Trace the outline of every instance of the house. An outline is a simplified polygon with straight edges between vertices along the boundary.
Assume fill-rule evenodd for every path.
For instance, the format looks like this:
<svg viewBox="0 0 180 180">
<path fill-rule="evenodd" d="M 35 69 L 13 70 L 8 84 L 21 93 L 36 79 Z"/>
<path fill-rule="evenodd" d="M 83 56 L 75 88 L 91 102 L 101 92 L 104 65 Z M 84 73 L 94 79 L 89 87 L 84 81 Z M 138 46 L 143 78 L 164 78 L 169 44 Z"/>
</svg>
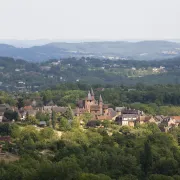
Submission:
<svg viewBox="0 0 180 180">
<path fill-rule="evenodd" d="M 38 111 L 36 110 L 27 110 L 26 113 L 27 115 L 35 117 Z"/>
<path fill-rule="evenodd" d="M 24 111 L 33 110 L 33 108 L 30 104 L 29 106 L 24 106 L 23 109 Z"/>
<path fill-rule="evenodd" d="M 52 109 L 54 106 L 44 106 L 42 111 L 45 113 L 47 113 L 51 114 L 52 113 Z M 56 107 L 57 106 L 55 106 L 55 107 Z"/>
<path fill-rule="evenodd" d="M 129 126 L 134 127 L 137 120 L 138 120 L 139 116 L 136 114 L 123 114 L 119 116 L 118 116 L 115 121 L 116 122 L 121 125 L 124 126 Z"/>
<path fill-rule="evenodd" d="M 120 114 L 121 116 L 122 112 L 127 108 L 123 107 L 116 107 L 115 110 L 119 116 Z"/>
<path fill-rule="evenodd" d="M 142 124 L 150 122 L 150 123 L 154 123 L 156 122 L 154 118 L 152 117 L 154 116 L 146 116 L 143 111 L 138 110 L 134 109 L 126 108 L 124 107 L 120 108 L 122 107 L 117 107 L 116 109 L 117 113 L 118 113 L 120 114 L 116 116 L 115 121 L 116 123 L 120 124 L 118 125 L 126 126 L 124 125 L 134 127 L 137 123 Z M 120 113 L 118 112 L 121 111 Z"/>
<path fill-rule="evenodd" d="M 148 116 L 142 115 L 144 116 L 139 116 L 138 120 L 136 121 L 140 124 L 149 123 L 147 122 L 152 123 L 156 123 L 155 118 L 154 120 L 153 116 Z"/>
<path fill-rule="evenodd" d="M 38 111 L 39 110 L 28 109 L 30 110 L 24 110 L 23 108 L 19 110 L 18 113 L 21 120 L 22 121 L 24 121 L 28 115 L 29 116 L 35 117 Z"/>
<path fill-rule="evenodd" d="M 157 115 L 156 117 L 155 115 L 155 120 L 162 122 L 164 121 L 168 121 L 170 117 L 168 116 L 161 115 Z"/>
<path fill-rule="evenodd" d="M 159 127 L 162 132 L 167 132 L 173 127 L 177 127 L 179 125 L 180 121 L 180 116 L 171 116 L 173 117 L 165 116 L 155 116 L 156 124 L 158 124 Z"/>
<path fill-rule="evenodd" d="M 68 108 L 69 107 L 61 107 L 54 105 L 56 106 L 44 106 L 42 110 L 43 113 L 46 113 L 50 115 L 51 116 L 53 112 L 62 114 L 66 112 Z M 71 112 L 74 114 L 75 114 L 75 112 Z"/>
<path fill-rule="evenodd" d="M 172 124 L 176 125 L 174 126 L 179 126 L 180 122 L 180 116 L 172 116 L 171 119 Z"/>
<path fill-rule="evenodd" d="M 111 118 L 111 120 L 115 120 L 115 119 L 117 116 L 117 112 L 113 110 L 115 109 L 111 108 L 108 108 L 109 114 L 109 115 Z"/>
</svg>

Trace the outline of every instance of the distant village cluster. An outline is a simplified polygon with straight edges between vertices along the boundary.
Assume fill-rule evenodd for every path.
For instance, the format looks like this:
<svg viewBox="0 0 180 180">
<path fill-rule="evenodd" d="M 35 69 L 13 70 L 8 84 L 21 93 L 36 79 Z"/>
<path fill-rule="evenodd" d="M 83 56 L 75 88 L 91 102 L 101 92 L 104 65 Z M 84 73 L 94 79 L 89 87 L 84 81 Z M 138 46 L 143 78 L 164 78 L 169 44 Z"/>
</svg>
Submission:
<svg viewBox="0 0 180 180">
<path fill-rule="evenodd" d="M 109 105 L 104 103 L 101 95 L 99 96 L 99 100 L 96 100 L 95 95 L 92 88 L 88 93 L 86 98 L 81 100 L 77 101 L 76 106 L 72 111 L 73 116 L 79 117 L 86 113 L 90 114 L 90 119 L 88 119 L 88 122 L 102 121 L 107 120 L 112 122 L 112 121 L 121 126 L 127 126 L 134 127 L 140 124 L 149 123 L 155 123 L 159 126 L 162 131 L 168 131 L 170 128 L 179 126 L 180 122 L 180 116 L 166 116 L 158 115 L 154 116 L 145 114 L 144 112 L 136 109 L 132 109 L 125 107 L 117 107 L 114 109 L 109 107 Z M 26 100 L 24 107 L 19 108 L 17 107 L 11 107 L 7 104 L 0 104 L 0 123 L 13 123 L 15 120 L 10 120 L 4 115 L 8 111 L 12 111 L 17 113 L 21 122 L 25 122 L 28 116 L 35 117 L 38 112 L 49 114 L 50 121 L 51 120 L 53 112 L 62 114 L 68 110 L 68 107 L 62 107 L 55 105 L 52 100 L 45 106 L 42 105 L 42 100 L 39 96 L 39 98 L 31 100 Z M 40 121 L 38 125 L 42 127 L 47 126 L 47 121 Z M 88 123 L 89 126 L 93 125 L 93 123 Z"/>
</svg>

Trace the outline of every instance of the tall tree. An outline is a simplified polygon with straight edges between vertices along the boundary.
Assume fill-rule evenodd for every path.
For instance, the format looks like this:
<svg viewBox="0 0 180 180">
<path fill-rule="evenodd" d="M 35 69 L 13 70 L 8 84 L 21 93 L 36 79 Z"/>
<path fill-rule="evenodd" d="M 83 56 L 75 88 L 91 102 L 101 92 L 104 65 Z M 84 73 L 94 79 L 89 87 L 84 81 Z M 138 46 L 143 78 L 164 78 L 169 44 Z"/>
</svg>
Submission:
<svg viewBox="0 0 180 180">
<path fill-rule="evenodd" d="M 141 156 L 141 159 L 142 169 L 146 177 L 147 177 L 151 170 L 152 166 L 152 153 L 150 144 L 147 140 L 144 144 L 144 150 Z"/>
<path fill-rule="evenodd" d="M 53 129 L 55 129 L 57 120 L 56 115 L 56 114 L 53 110 L 52 112 L 52 119 L 51 117 L 52 125 Z"/>
<path fill-rule="evenodd" d="M 23 107 L 24 107 L 24 102 L 23 98 L 19 98 L 17 104 L 18 109 L 19 109 Z"/>
</svg>

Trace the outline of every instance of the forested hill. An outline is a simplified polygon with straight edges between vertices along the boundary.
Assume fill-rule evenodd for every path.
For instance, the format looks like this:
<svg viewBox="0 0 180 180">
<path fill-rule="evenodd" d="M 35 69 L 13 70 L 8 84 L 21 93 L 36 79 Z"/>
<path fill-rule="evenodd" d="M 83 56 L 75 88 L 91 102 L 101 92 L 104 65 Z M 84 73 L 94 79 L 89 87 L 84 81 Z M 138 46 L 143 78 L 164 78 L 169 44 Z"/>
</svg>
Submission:
<svg viewBox="0 0 180 180">
<path fill-rule="evenodd" d="M 42 63 L 35 63 L 29 62 L 22 60 L 15 60 L 11 58 L 0 57 L 0 90 L 19 90 L 25 91 L 34 90 L 38 90 L 64 82 L 77 82 L 91 84 L 104 84 L 119 85 L 123 84 L 128 86 L 138 84 L 136 83 L 153 84 L 180 84 L 180 58 L 162 61 L 146 61 L 124 60 L 118 60 L 114 61 L 91 58 L 84 58 L 78 59 L 72 58 L 57 60 L 52 60 Z"/>
<path fill-rule="evenodd" d="M 102 59 L 106 58 L 113 59 L 122 59 L 151 60 L 155 60 L 171 58 L 175 57 L 180 55 L 180 44 L 172 42 L 164 41 L 153 41 L 131 42 L 127 42 L 119 41 L 117 42 L 96 42 L 74 43 L 52 43 L 40 46 L 36 46 L 28 48 L 18 48 L 5 44 L 0 44 L 0 56 L 5 56 L 12 57 L 16 59 L 20 58 L 25 60 L 37 62 L 38 61 L 43 61 L 54 58 L 65 58 L 74 57 L 79 58 L 83 56 L 88 57 L 102 58 Z"/>
</svg>

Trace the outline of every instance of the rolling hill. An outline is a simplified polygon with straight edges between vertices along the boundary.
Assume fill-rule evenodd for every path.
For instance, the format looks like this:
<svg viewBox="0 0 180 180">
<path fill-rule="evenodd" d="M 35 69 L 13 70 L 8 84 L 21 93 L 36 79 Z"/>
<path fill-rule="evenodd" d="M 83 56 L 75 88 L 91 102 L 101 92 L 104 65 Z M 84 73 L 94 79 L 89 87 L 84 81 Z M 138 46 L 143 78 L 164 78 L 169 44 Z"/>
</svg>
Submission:
<svg viewBox="0 0 180 180">
<path fill-rule="evenodd" d="M 113 60 L 115 59 L 148 60 L 159 60 L 164 59 L 173 58 L 180 55 L 180 45 L 179 43 L 164 41 L 150 41 L 132 42 L 119 41 L 115 42 L 95 42 L 73 43 L 65 43 L 61 42 L 51 43 L 45 45 L 39 46 L 35 46 L 28 48 L 18 48 L 11 45 L 4 44 L 0 44 L 0 56 L 11 57 L 18 59 L 23 59 L 36 62 L 49 60 L 50 59 L 57 59 L 61 58 L 74 57 L 79 58 L 83 56 L 86 57 L 105 58 Z"/>
</svg>

